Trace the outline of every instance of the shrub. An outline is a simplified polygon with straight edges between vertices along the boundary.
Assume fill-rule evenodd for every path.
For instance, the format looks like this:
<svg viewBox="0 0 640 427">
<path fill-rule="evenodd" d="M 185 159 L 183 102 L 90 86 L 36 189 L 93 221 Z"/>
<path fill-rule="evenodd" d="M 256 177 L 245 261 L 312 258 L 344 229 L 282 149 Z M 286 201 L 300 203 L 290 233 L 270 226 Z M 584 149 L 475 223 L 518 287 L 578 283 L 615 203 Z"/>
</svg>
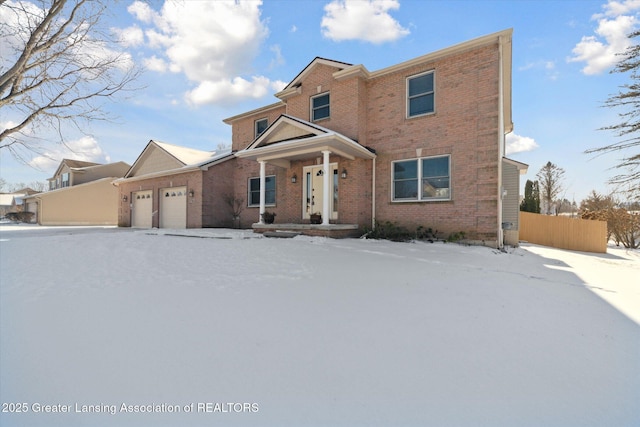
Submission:
<svg viewBox="0 0 640 427">
<path fill-rule="evenodd" d="M 465 239 L 465 232 L 463 231 L 458 231 L 460 232 L 456 232 L 452 233 L 447 237 L 446 242 L 458 242 Z"/>
<path fill-rule="evenodd" d="M 422 226 L 418 226 L 416 230 L 415 236 L 416 240 L 424 240 L 428 241 L 432 243 L 438 240 L 437 233 L 437 231 L 435 231 L 430 227 L 426 228 Z"/>
<path fill-rule="evenodd" d="M 32 212 L 11 212 L 6 214 L 6 218 L 14 222 L 19 222 L 30 223 L 32 220 L 35 214 Z"/>
<path fill-rule="evenodd" d="M 376 221 L 373 229 L 369 230 L 365 230 L 365 235 L 362 237 L 374 239 L 380 239 L 403 242 L 412 240 L 413 236 L 405 227 L 400 226 L 395 222 L 386 221 L 382 223 Z"/>
</svg>

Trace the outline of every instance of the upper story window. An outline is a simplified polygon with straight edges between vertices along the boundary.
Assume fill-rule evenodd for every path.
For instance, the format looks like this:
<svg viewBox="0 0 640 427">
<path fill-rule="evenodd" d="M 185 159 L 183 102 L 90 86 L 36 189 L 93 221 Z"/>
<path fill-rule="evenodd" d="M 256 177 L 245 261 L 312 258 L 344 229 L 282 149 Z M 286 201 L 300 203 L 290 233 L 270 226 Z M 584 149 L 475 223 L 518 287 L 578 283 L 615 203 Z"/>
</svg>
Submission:
<svg viewBox="0 0 640 427">
<path fill-rule="evenodd" d="M 249 178 L 248 193 L 249 206 L 251 207 L 260 206 L 260 177 L 255 178 Z M 265 205 L 270 206 L 275 206 L 276 192 L 276 175 L 268 175 L 265 180 Z"/>
<path fill-rule="evenodd" d="M 316 121 L 329 118 L 330 116 L 330 97 L 329 93 L 325 93 L 311 98 L 311 120 Z"/>
<path fill-rule="evenodd" d="M 429 72 L 407 78 L 407 117 L 414 117 L 434 113 L 435 109 L 434 100 L 434 71 Z"/>
<path fill-rule="evenodd" d="M 450 155 L 444 156 L 432 157 L 392 162 L 392 178 L 393 182 L 392 201 L 417 201 L 440 200 L 450 200 L 451 196 L 450 175 Z"/>
<path fill-rule="evenodd" d="M 255 136 L 256 138 L 262 134 L 267 128 L 268 126 L 268 120 L 267 118 L 263 118 L 255 121 Z"/>
<path fill-rule="evenodd" d="M 62 176 L 62 187 L 69 187 L 70 183 L 70 174 L 68 173 L 63 173 Z"/>
</svg>

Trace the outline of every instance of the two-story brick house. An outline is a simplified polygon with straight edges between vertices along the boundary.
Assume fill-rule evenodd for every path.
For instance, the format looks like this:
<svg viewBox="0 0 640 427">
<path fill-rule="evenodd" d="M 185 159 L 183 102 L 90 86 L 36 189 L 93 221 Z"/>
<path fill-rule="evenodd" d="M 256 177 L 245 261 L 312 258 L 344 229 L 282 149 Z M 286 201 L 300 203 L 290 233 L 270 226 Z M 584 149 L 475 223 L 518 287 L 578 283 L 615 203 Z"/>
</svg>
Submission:
<svg viewBox="0 0 640 427">
<path fill-rule="evenodd" d="M 276 213 L 278 223 L 309 223 L 313 214 L 320 214 L 325 228 L 333 224 L 352 224 L 358 228 L 371 227 L 374 221 L 390 221 L 409 228 L 430 227 L 445 234 L 463 231 L 468 239 L 494 246 L 502 246 L 507 228 L 507 243 L 517 243 L 519 173 L 527 166 L 505 158 L 505 135 L 513 130 L 511 111 L 511 30 L 506 30 L 457 45 L 373 72 L 363 67 L 317 57 L 276 96 L 279 102 L 225 120 L 232 128 L 232 148 L 238 158 L 234 177 L 236 197 L 247 197 L 248 207 L 243 213 L 243 222 L 255 222 L 254 229 L 263 230 L 274 227 L 263 224 L 262 213 L 267 210 Z"/>
<path fill-rule="evenodd" d="M 517 243 L 519 176 L 528 166 L 505 158 L 505 135 L 512 131 L 511 102 L 511 29 L 466 42 L 373 72 L 365 67 L 317 57 L 276 95 L 278 102 L 223 120 L 232 127 L 232 152 L 219 158 L 212 152 L 197 152 L 168 144 L 151 141 L 123 179 L 116 182 L 120 189 L 119 225 L 128 226 L 226 227 L 233 223 L 261 232 L 274 229 L 295 230 L 308 234 L 355 235 L 379 222 L 391 221 L 412 230 L 421 226 L 438 230 L 442 236 L 463 231 L 467 239 L 492 246 Z M 264 223 L 266 211 L 277 215 L 274 225 Z M 180 213 L 180 221 L 165 221 L 174 215 L 173 205 Z M 243 205 L 233 213 L 225 201 Z M 163 205 L 175 191 L 177 203 Z M 191 155 L 183 159 L 184 150 Z"/>
</svg>

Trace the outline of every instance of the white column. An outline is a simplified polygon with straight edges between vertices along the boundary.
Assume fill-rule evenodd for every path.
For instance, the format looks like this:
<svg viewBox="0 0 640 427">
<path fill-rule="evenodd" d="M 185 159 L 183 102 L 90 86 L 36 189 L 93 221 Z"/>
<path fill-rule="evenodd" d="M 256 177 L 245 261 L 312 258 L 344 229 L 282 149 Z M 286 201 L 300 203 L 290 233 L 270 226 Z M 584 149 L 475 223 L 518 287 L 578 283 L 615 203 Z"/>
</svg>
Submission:
<svg viewBox="0 0 640 427">
<path fill-rule="evenodd" d="M 266 199 L 266 163 L 263 161 L 259 161 L 260 167 L 260 192 L 259 221 L 257 221 L 261 224 L 265 224 L 264 223 L 263 215 L 265 211 Z"/>
<path fill-rule="evenodd" d="M 323 155 L 323 204 L 322 221 L 322 225 L 329 225 L 330 213 L 330 178 L 333 179 L 333 176 L 330 177 L 330 167 L 329 163 L 330 151 L 322 151 Z"/>
</svg>

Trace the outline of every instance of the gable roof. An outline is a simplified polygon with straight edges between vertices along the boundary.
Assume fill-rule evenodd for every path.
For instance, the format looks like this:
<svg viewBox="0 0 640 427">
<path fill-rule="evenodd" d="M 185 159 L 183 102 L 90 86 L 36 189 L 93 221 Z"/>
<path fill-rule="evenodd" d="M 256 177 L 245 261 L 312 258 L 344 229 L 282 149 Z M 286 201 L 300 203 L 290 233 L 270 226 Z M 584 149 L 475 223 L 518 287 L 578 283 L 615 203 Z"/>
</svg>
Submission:
<svg viewBox="0 0 640 427">
<path fill-rule="evenodd" d="M 342 134 L 295 117 L 287 115 L 281 115 L 257 138 L 245 149 L 236 153 L 236 157 L 262 161 L 288 168 L 290 161 L 314 157 L 325 150 L 349 159 L 362 158 L 372 159 L 376 157 L 375 151 L 364 146 Z"/>
<path fill-rule="evenodd" d="M 319 65 L 324 65 L 337 68 L 341 71 L 351 67 L 354 65 L 347 63 L 328 59 L 319 57 L 315 57 L 286 87 L 274 95 L 281 99 L 285 98 L 298 91 L 301 83 L 311 71 Z"/>
<path fill-rule="evenodd" d="M 62 169 L 65 165 L 71 169 L 81 168 L 100 165 L 100 163 L 91 162 L 73 159 L 69 159 L 63 158 L 55 172 L 49 180 L 54 179 L 60 173 Z"/>
<path fill-rule="evenodd" d="M 214 151 L 204 151 L 158 141 L 150 140 L 146 146 L 125 175 L 125 178 L 129 178 L 137 169 L 139 169 L 149 155 L 156 150 L 160 150 L 174 160 L 176 168 L 180 167 L 202 163 L 210 160 L 217 153 Z M 166 170 L 171 170 L 175 168 L 169 168 Z"/>
<path fill-rule="evenodd" d="M 204 151 L 162 142 L 151 140 L 150 141 L 123 178 L 113 181 L 117 185 L 124 181 L 132 181 L 153 178 L 153 177 L 173 175 L 198 170 L 208 170 L 208 168 L 224 161 L 235 158 L 234 154 L 229 150 L 224 150 L 220 152 L 212 151 Z M 146 159 L 154 150 L 160 150 L 172 158 L 175 162 L 176 167 L 153 171 L 137 176 L 133 176 L 134 172 L 139 169 Z"/>
</svg>

